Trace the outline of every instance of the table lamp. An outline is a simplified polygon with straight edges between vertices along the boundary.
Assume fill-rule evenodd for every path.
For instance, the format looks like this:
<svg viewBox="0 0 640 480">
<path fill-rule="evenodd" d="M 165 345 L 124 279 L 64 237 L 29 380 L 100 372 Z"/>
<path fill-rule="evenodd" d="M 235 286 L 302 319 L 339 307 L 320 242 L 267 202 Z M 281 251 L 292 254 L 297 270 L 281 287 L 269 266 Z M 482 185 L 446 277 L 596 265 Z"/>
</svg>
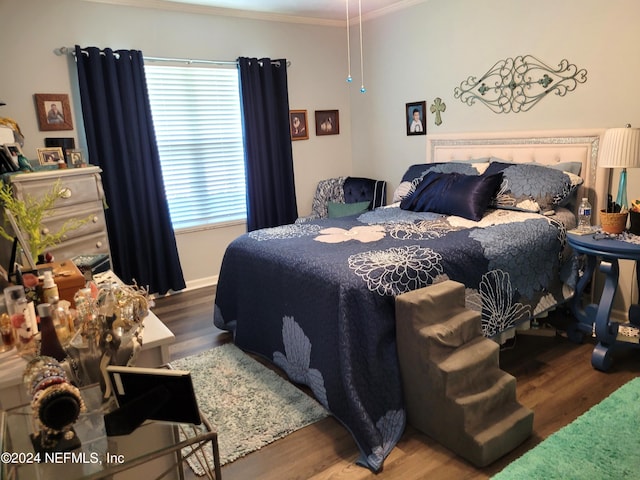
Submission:
<svg viewBox="0 0 640 480">
<path fill-rule="evenodd" d="M 622 168 L 620 175 L 620 182 L 618 186 L 618 193 L 615 203 L 611 201 L 611 195 L 607 195 L 607 208 L 600 210 L 600 218 L 603 230 L 608 233 L 622 233 L 627 225 L 627 216 L 629 208 L 629 203 L 627 199 L 627 168 L 633 168 L 640 167 L 640 129 L 627 124 L 626 128 L 611 128 L 604 133 L 598 159 L 598 167 L 607 168 Z M 609 178 L 609 191 L 611 188 L 611 178 Z"/>
<path fill-rule="evenodd" d="M 609 129 L 605 132 L 598 161 L 598 167 L 609 168 L 622 168 L 620 175 L 618 191 L 616 202 L 621 211 L 627 210 L 629 206 L 627 198 L 627 168 L 636 168 L 640 167 L 640 129 L 628 125 L 624 128 L 615 128 Z"/>
</svg>

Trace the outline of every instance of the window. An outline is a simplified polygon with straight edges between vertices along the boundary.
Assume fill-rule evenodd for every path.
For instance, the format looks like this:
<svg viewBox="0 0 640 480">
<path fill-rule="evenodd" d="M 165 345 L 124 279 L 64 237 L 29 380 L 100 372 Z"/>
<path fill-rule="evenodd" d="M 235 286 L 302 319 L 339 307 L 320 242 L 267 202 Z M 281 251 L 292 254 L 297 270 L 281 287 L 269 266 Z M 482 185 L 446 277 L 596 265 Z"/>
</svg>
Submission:
<svg viewBox="0 0 640 480">
<path fill-rule="evenodd" d="M 174 229 L 192 229 L 219 223 L 246 220 L 245 170 L 239 92 L 238 73 L 235 68 L 178 66 L 161 66 L 146 64 L 145 70 L 162 171 L 172 222 Z"/>
</svg>

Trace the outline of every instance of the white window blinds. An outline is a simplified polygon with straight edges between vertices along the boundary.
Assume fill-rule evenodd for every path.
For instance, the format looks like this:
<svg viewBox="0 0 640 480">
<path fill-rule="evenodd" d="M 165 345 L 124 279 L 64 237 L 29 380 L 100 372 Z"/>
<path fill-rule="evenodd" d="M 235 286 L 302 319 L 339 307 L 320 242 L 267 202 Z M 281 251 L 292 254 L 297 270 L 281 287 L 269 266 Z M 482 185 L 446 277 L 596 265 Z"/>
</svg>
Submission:
<svg viewBox="0 0 640 480">
<path fill-rule="evenodd" d="M 146 64 L 145 68 L 153 119 L 171 218 L 174 229 L 191 229 L 218 223 L 244 220 L 246 215 L 245 173 L 238 76 L 236 68 L 176 66 L 162 66 Z"/>
</svg>

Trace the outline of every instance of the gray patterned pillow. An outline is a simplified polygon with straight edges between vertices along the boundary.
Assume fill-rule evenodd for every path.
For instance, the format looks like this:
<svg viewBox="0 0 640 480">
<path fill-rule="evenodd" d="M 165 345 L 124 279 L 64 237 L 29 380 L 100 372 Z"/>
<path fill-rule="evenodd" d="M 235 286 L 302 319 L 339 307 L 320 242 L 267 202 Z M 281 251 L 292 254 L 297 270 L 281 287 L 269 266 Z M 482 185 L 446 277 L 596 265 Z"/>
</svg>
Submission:
<svg viewBox="0 0 640 480">
<path fill-rule="evenodd" d="M 570 200 L 573 194 L 583 182 L 582 178 L 574 174 L 549 167 L 531 164 L 514 164 L 498 162 L 492 162 L 486 171 L 485 175 L 495 174 L 499 172 L 503 172 L 503 181 L 495 200 L 494 207 L 499 208 L 531 212 L 539 212 L 549 210 L 563 205 Z"/>
</svg>

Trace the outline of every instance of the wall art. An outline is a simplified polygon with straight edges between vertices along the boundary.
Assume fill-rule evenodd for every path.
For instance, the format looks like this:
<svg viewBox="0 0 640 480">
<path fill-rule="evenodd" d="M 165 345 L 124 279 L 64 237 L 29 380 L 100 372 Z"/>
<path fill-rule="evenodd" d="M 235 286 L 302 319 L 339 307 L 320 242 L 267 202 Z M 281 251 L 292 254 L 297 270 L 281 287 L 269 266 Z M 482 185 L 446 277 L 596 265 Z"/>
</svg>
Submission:
<svg viewBox="0 0 640 480">
<path fill-rule="evenodd" d="M 425 121 L 426 105 L 426 101 L 416 102 L 406 103 L 405 114 L 405 119 L 407 135 L 426 135 L 426 125 Z"/>
<path fill-rule="evenodd" d="M 315 110 L 316 135 L 318 136 L 339 134 L 339 110 Z"/>
<path fill-rule="evenodd" d="M 307 110 L 290 110 L 289 114 L 290 128 L 291 140 L 305 140 L 309 138 L 308 129 Z"/>
<path fill-rule="evenodd" d="M 561 97 L 574 90 L 578 85 L 587 81 L 587 69 L 579 69 L 565 59 L 561 60 L 556 69 L 552 68 L 531 55 L 524 55 L 498 61 L 484 74 L 479 78 L 471 76 L 454 89 L 454 96 L 469 106 L 474 105 L 477 100 L 485 105 L 495 113 L 525 112 L 529 110 L 541 100 L 551 93 Z"/>
<path fill-rule="evenodd" d="M 39 130 L 44 131 L 73 130 L 73 125 L 68 94 L 36 94 L 34 95 L 39 123 Z"/>
</svg>

